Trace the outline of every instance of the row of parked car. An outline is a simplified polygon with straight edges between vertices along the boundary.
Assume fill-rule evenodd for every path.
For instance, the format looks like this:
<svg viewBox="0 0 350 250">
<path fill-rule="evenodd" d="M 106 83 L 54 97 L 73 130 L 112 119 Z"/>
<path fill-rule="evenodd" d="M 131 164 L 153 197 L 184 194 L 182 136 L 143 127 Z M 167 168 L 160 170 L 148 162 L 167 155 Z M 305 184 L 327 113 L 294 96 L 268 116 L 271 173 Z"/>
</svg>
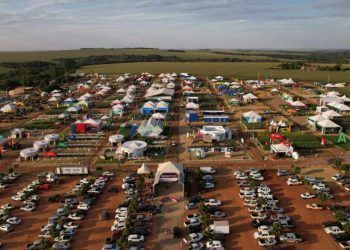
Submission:
<svg viewBox="0 0 350 250">
<path fill-rule="evenodd" d="M 16 181 L 20 175 L 20 173 L 14 172 L 10 173 L 0 173 L 0 190 L 2 189 L 6 189 L 8 187 Z"/>
<path fill-rule="evenodd" d="M 252 235 L 257 240 L 259 245 L 264 247 L 268 247 L 276 245 L 278 241 L 282 242 L 295 243 L 301 242 L 302 238 L 297 234 L 291 231 L 285 232 L 286 230 L 294 227 L 292 219 L 287 215 L 283 213 L 284 209 L 278 205 L 279 202 L 272 193 L 272 189 L 267 185 L 262 182 L 253 182 L 240 178 L 242 176 L 262 176 L 261 170 L 257 169 L 250 169 L 243 172 L 241 171 L 234 171 L 234 175 L 236 179 L 237 184 L 240 188 L 239 197 L 243 199 L 243 203 L 247 208 L 250 214 L 252 220 L 251 225 L 259 230 Z M 276 224 L 280 224 L 284 231 L 281 235 L 277 235 L 273 228 L 278 226 Z M 256 181 L 255 177 L 254 181 Z"/>
<path fill-rule="evenodd" d="M 224 239 L 224 235 L 220 235 L 216 233 L 213 229 L 213 225 L 209 225 L 205 230 L 209 236 L 204 243 L 206 237 L 203 234 L 202 222 L 203 223 L 201 215 L 195 212 L 187 215 L 184 222 L 184 227 L 186 228 L 187 234 L 183 239 L 183 242 L 187 245 L 187 249 L 195 250 L 202 249 L 224 249 L 223 243 Z M 205 211 L 206 215 L 210 218 L 210 222 L 214 219 L 222 218 L 226 217 L 226 213 L 220 207 L 224 204 L 220 200 L 212 198 L 203 198 L 200 196 L 194 196 L 189 198 L 189 200 L 185 208 L 188 210 L 193 210 L 198 208 L 201 204 L 205 207 Z M 214 175 L 217 171 L 211 167 L 201 167 L 200 171 L 202 174 L 202 179 L 207 183 L 213 183 L 213 186 L 210 188 L 214 188 Z M 204 188 L 208 188 L 206 185 Z"/>
<path fill-rule="evenodd" d="M 135 174 L 130 174 L 123 178 L 122 190 L 123 189 L 125 196 L 124 201 L 120 203 L 117 207 L 115 211 L 114 222 L 112 226 L 111 225 L 112 236 L 111 238 L 107 238 L 102 250 L 117 250 L 122 249 L 116 243 L 119 237 L 121 237 L 124 231 L 128 230 L 129 233 L 126 239 L 128 243 L 129 249 L 135 250 L 144 249 L 143 244 L 147 235 L 151 232 L 151 220 L 152 214 L 160 213 L 161 207 L 150 204 L 140 202 L 137 207 L 135 211 L 130 211 L 129 206 L 130 202 L 137 197 L 139 197 L 139 193 L 142 190 L 138 190 L 136 184 L 138 176 Z"/>
<path fill-rule="evenodd" d="M 102 175 L 95 179 L 91 179 L 83 178 L 77 183 L 68 197 L 61 200 L 61 204 L 55 213 L 48 218 L 47 224 L 42 226 L 39 235 L 39 240 L 27 245 L 27 250 L 33 250 L 42 249 L 42 239 L 46 239 L 54 242 L 51 249 L 60 250 L 66 250 L 71 248 L 71 241 L 76 232 L 79 227 L 79 221 L 83 220 L 88 211 L 95 202 L 95 201 L 106 185 L 107 181 L 113 176 L 113 173 L 105 172 Z M 79 199 L 77 193 L 82 190 L 88 190 L 82 195 L 82 199 Z M 90 190 L 96 190 L 96 192 L 87 192 Z"/>
</svg>

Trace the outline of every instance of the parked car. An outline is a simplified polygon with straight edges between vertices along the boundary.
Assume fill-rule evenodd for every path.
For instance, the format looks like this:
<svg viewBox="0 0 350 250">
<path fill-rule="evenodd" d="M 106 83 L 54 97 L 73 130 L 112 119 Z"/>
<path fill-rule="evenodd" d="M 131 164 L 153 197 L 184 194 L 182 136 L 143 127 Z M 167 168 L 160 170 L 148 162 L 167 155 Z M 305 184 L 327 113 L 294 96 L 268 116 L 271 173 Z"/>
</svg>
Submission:
<svg viewBox="0 0 350 250">
<path fill-rule="evenodd" d="M 210 167 L 200 167 L 200 171 L 204 174 L 215 174 L 216 172 L 216 170 L 214 168 Z"/>
<path fill-rule="evenodd" d="M 186 244 L 198 242 L 202 240 L 203 238 L 203 237 L 202 233 L 192 233 L 188 235 L 188 237 L 183 238 L 183 240 Z"/>
<path fill-rule="evenodd" d="M 266 219 L 267 217 L 267 215 L 263 213 L 251 213 L 251 218 L 254 219 Z"/>
<path fill-rule="evenodd" d="M 222 241 L 216 240 L 211 240 L 207 242 L 206 243 L 206 249 L 218 249 L 223 247 L 222 243 L 220 242 Z"/>
<path fill-rule="evenodd" d="M 323 210 L 323 207 L 321 205 L 314 203 L 310 203 L 312 204 L 307 204 L 306 207 L 307 209 L 316 210 Z"/>
<path fill-rule="evenodd" d="M 8 218 L 6 221 L 7 223 L 13 225 L 17 225 L 21 223 L 22 221 L 20 218 L 16 217 L 10 217 L 12 218 Z"/>
<path fill-rule="evenodd" d="M 280 236 L 279 238 L 281 242 L 296 243 L 298 243 L 302 241 L 302 239 L 298 234 L 292 233 L 285 233 L 281 235 Z"/>
<path fill-rule="evenodd" d="M 294 179 L 288 179 L 287 181 L 287 185 L 291 186 L 296 185 L 302 185 L 303 184 L 302 181 Z"/>
<path fill-rule="evenodd" d="M 195 242 L 197 243 L 192 243 L 188 246 L 188 250 L 200 250 L 204 248 L 204 244 L 200 242 Z"/>
<path fill-rule="evenodd" d="M 258 240 L 258 244 L 261 246 L 267 247 L 275 245 L 277 242 L 275 238 L 259 238 Z"/>
<path fill-rule="evenodd" d="M 69 241 L 59 241 L 61 242 L 57 242 L 52 245 L 52 249 L 55 250 L 69 250 L 71 247 L 71 245 Z"/>
<path fill-rule="evenodd" d="M 346 232 L 339 227 L 337 226 L 331 226 L 329 227 L 325 227 L 324 229 L 327 234 L 339 234 L 344 233 Z"/>
<path fill-rule="evenodd" d="M 344 249 L 350 249 L 350 240 L 346 241 L 343 241 L 339 243 L 340 247 Z"/>
<path fill-rule="evenodd" d="M 275 238 L 275 234 L 274 234 L 269 231 L 263 231 L 259 232 L 260 231 L 256 232 L 253 235 L 254 239 L 267 238 Z"/>
<path fill-rule="evenodd" d="M 26 205 L 22 207 L 19 208 L 22 210 L 28 212 L 34 211 L 36 208 L 37 207 L 33 204 L 30 204 Z"/>
<path fill-rule="evenodd" d="M 189 210 L 198 208 L 199 207 L 198 203 L 191 202 L 187 203 L 188 204 L 184 207 Z"/>
<path fill-rule="evenodd" d="M 336 181 L 337 181 L 346 177 L 345 175 L 341 174 L 336 174 L 331 177 L 331 178 Z"/>
<path fill-rule="evenodd" d="M 316 195 L 315 194 L 306 192 L 307 193 L 303 193 L 299 196 L 301 196 L 301 198 L 306 199 L 311 199 L 316 197 Z"/>
<path fill-rule="evenodd" d="M 142 235 L 134 234 L 130 234 L 128 237 L 128 241 L 131 242 L 143 242 L 144 240 L 144 236 Z"/>
<path fill-rule="evenodd" d="M 0 225 L 0 230 L 7 233 L 12 231 L 14 227 L 10 224 L 5 224 L 7 223 Z"/>
<path fill-rule="evenodd" d="M 222 204 L 223 203 L 219 200 L 210 198 L 209 199 L 205 199 L 204 201 L 204 205 L 206 206 L 210 205 L 211 206 L 221 206 Z"/>
<path fill-rule="evenodd" d="M 290 175 L 290 172 L 286 169 L 278 169 L 276 174 L 278 175 L 276 176 L 285 176 Z"/>
</svg>

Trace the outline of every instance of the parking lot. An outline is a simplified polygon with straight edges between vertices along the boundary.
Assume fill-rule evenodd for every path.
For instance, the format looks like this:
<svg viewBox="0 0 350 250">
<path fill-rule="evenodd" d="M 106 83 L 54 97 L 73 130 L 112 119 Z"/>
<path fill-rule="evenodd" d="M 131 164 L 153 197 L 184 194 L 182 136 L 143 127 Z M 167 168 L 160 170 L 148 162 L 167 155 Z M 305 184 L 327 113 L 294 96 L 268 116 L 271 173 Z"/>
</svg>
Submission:
<svg viewBox="0 0 350 250">
<path fill-rule="evenodd" d="M 48 200 L 50 196 L 57 194 L 62 194 L 71 190 L 78 178 L 64 178 L 62 185 L 55 184 L 48 190 L 43 190 L 39 192 L 40 196 L 40 201 L 38 207 L 32 212 L 26 212 L 15 208 L 11 213 L 11 216 L 15 216 L 22 219 L 22 223 L 14 226 L 14 230 L 8 233 L 0 232 L 0 242 L 6 246 L 6 249 L 26 249 L 27 244 L 31 243 L 35 239 L 37 239 L 42 225 L 46 224 L 49 217 L 59 206 L 59 203 L 50 203 Z M 27 185 L 33 180 L 35 179 L 35 175 L 25 174 L 19 177 L 18 182 L 14 184 L 5 190 L 2 190 L 0 198 L 0 205 L 10 203 L 14 206 L 21 206 L 22 201 L 12 201 L 10 197 Z"/>
</svg>

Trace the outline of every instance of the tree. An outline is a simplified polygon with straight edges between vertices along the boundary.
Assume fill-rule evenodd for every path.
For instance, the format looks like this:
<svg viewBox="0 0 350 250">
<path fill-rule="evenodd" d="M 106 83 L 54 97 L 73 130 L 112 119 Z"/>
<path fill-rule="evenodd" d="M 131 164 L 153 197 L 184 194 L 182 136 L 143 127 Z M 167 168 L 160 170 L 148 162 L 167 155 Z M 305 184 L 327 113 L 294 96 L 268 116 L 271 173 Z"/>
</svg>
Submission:
<svg viewBox="0 0 350 250">
<path fill-rule="evenodd" d="M 301 168 L 298 166 L 292 165 L 292 173 L 296 175 L 301 173 Z"/>
<path fill-rule="evenodd" d="M 339 209 L 335 211 L 334 214 L 335 219 L 339 222 L 345 221 L 346 219 L 346 217 L 344 211 L 343 211 Z"/>
<path fill-rule="evenodd" d="M 282 227 L 281 223 L 277 222 L 278 223 L 274 223 L 272 226 L 271 232 L 273 235 L 274 233 L 277 239 L 282 233 L 283 231 L 283 225 Z"/>
<path fill-rule="evenodd" d="M 350 223 L 348 222 L 346 222 L 343 226 L 343 230 L 348 233 L 350 233 Z"/>
<path fill-rule="evenodd" d="M 182 236 L 182 229 L 179 227 L 174 227 L 173 230 L 173 238 L 181 238 Z"/>
<path fill-rule="evenodd" d="M 320 192 L 321 193 L 317 193 L 317 197 L 320 201 L 324 202 L 324 201 L 328 200 L 328 198 L 324 193 Z"/>
<path fill-rule="evenodd" d="M 259 197 L 257 201 L 260 206 L 267 204 L 266 203 L 266 199 L 262 197 Z"/>
</svg>

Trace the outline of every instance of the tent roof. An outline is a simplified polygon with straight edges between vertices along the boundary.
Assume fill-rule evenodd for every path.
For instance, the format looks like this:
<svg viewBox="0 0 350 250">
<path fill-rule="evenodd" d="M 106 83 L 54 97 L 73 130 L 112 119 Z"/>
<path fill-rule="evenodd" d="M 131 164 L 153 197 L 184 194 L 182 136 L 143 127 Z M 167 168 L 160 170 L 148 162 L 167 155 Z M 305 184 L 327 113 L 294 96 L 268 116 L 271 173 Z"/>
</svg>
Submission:
<svg viewBox="0 0 350 250">
<path fill-rule="evenodd" d="M 314 122 L 318 122 L 323 121 L 328 119 L 322 115 L 318 114 L 319 115 L 315 115 L 308 118 L 310 120 Z"/>
<path fill-rule="evenodd" d="M 178 175 L 179 181 L 182 184 L 184 184 L 184 179 L 183 164 L 181 163 L 175 163 L 170 161 L 168 162 L 162 163 L 158 165 L 157 171 L 155 175 L 153 186 L 154 186 L 159 183 L 160 176 L 164 173 L 174 173 Z"/>
<path fill-rule="evenodd" d="M 151 173 L 151 169 L 144 163 L 143 163 L 140 168 L 137 169 L 137 174 L 149 174 Z"/>
<path fill-rule="evenodd" d="M 330 110 L 323 112 L 322 115 L 328 118 L 329 117 L 339 117 L 343 116 L 341 115 L 337 112 L 333 110 Z"/>
<path fill-rule="evenodd" d="M 243 113 L 243 117 L 252 117 L 261 118 L 261 116 L 255 112 L 254 111 L 251 111 Z"/>
<path fill-rule="evenodd" d="M 324 120 L 316 123 L 320 126 L 326 128 L 339 128 L 340 126 L 332 121 L 328 119 Z"/>
</svg>

